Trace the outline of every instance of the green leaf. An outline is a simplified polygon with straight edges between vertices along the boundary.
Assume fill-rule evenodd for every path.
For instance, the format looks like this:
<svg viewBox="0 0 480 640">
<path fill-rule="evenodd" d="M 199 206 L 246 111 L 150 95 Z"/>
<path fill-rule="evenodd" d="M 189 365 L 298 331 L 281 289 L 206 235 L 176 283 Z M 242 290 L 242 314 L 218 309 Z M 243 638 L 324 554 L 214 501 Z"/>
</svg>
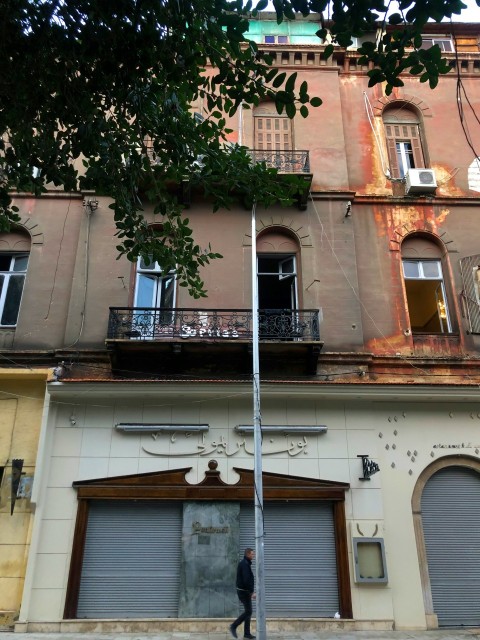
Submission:
<svg viewBox="0 0 480 640">
<path fill-rule="evenodd" d="M 321 55 L 322 60 L 326 60 L 333 55 L 334 49 L 335 48 L 333 44 L 328 44 L 330 45 L 327 45 Z"/>
<path fill-rule="evenodd" d="M 401 14 L 399 13 L 394 13 L 389 16 L 388 20 L 390 25 L 397 25 L 402 23 L 403 22 L 403 18 Z"/>
<path fill-rule="evenodd" d="M 286 83 L 285 84 L 285 91 L 289 92 L 293 92 L 295 87 L 295 83 L 297 76 L 297 72 L 293 72 L 288 78 Z"/>
<path fill-rule="evenodd" d="M 307 118 L 309 114 L 308 108 L 304 105 L 303 104 L 300 108 L 300 114 L 301 114 L 303 118 Z"/>
<path fill-rule="evenodd" d="M 313 107 L 317 107 L 321 106 L 322 102 L 322 100 L 318 97 L 314 97 L 310 99 L 310 105 Z"/>
<path fill-rule="evenodd" d="M 286 73 L 284 72 L 282 72 L 275 77 L 272 83 L 273 85 L 273 87 L 278 88 L 284 83 L 286 77 Z"/>
<path fill-rule="evenodd" d="M 417 75 L 423 71 L 425 65 L 419 64 L 412 66 L 409 71 L 409 73 L 413 75 Z"/>
<path fill-rule="evenodd" d="M 287 116 L 291 119 L 293 119 L 295 117 L 296 113 L 296 107 L 294 103 L 288 103 L 285 105 L 285 109 Z"/>
</svg>

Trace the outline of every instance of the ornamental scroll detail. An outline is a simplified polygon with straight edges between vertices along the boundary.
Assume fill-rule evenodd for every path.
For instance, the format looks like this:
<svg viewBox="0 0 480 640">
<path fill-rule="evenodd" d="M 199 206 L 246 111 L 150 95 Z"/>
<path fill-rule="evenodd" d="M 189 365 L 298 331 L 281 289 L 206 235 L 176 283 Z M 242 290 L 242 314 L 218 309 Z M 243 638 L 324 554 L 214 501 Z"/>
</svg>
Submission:
<svg viewBox="0 0 480 640">
<path fill-rule="evenodd" d="M 237 455 L 241 452 L 245 455 L 254 456 L 253 442 L 248 444 L 245 437 L 230 444 L 222 434 L 219 438 L 208 440 L 203 432 L 197 445 L 192 444 L 188 447 L 177 441 L 177 434 L 173 433 L 168 439 L 158 442 L 159 434 L 152 434 L 154 443 L 150 445 L 142 445 L 142 450 L 146 453 L 153 456 L 175 457 L 208 456 L 215 454 L 230 457 Z M 273 455 L 285 453 L 292 458 L 302 453 L 308 455 L 308 444 L 305 435 L 297 441 L 284 435 L 283 442 L 278 443 L 275 438 L 264 438 L 262 452 L 263 456 Z M 185 440 L 190 440 L 193 434 L 185 432 Z"/>
</svg>

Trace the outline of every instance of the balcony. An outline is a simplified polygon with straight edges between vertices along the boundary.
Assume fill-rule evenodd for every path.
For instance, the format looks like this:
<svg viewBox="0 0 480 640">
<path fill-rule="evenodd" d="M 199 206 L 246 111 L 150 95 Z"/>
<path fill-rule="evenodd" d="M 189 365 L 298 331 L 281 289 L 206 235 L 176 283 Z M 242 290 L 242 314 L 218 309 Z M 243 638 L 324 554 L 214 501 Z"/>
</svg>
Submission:
<svg viewBox="0 0 480 640">
<path fill-rule="evenodd" d="M 295 175 L 299 177 L 300 183 L 297 198 L 299 208 L 304 211 L 307 207 L 307 201 L 313 177 L 313 175 L 310 170 L 309 150 L 264 150 L 252 149 L 247 151 L 251 158 L 253 163 L 265 163 L 268 168 L 273 168 L 278 170 L 279 178 L 281 180 L 283 176 L 288 176 Z M 191 186 L 189 177 L 185 175 L 185 179 L 179 184 L 171 184 L 170 187 L 178 191 L 178 196 L 181 202 L 188 208 L 191 201 Z M 146 145 L 147 155 L 153 165 L 157 165 L 158 161 L 151 142 L 147 140 Z M 147 183 L 141 185 L 142 190 L 148 187 Z"/>
<path fill-rule="evenodd" d="M 300 177 L 305 186 L 298 190 L 298 205 L 301 210 L 307 209 L 307 202 L 313 177 L 310 169 L 309 150 L 265 150 L 251 149 L 249 153 L 254 163 L 265 163 L 267 167 L 277 169 L 280 177 L 283 175 L 296 175 Z"/>
<path fill-rule="evenodd" d="M 252 315 L 250 310 L 230 309 L 181 309 L 124 307 L 126 308 L 110 308 L 108 335 L 106 343 L 110 352 L 114 371 L 134 371 L 152 373 L 172 374 L 190 371 L 205 372 L 216 375 L 249 372 L 251 368 L 251 348 L 253 336 Z M 259 331 L 261 364 L 264 371 L 284 371 L 287 359 L 289 371 L 297 370 L 307 374 L 316 372 L 317 359 L 323 344 L 320 340 L 319 323 L 319 310 L 264 309 L 259 311 Z"/>
<path fill-rule="evenodd" d="M 254 163 L 260 163 L 264 162 L 268 168 L 276 168 L 280 173 L 291 174 L 310 174 L 309 154 L 309 150 L 262 150 L 252 149 L 249 153 Z"/>
</svg>

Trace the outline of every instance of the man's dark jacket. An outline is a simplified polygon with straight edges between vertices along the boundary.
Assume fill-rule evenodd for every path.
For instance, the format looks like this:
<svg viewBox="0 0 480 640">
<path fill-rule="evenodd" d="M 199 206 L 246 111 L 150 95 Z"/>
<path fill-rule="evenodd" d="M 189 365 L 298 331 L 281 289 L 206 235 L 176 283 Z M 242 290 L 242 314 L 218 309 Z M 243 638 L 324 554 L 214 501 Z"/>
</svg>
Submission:
<svg viewBox="0 0 480 640">
<path fill-rule="evenodd" d="M 249 558 L 245 557 L 239 562 L 237 569 L 236 588 L 240 591 L 247 592 L 251 594 L 254 592 L 254 576 L 251 568 L 252 562 Z"/>
</svg>

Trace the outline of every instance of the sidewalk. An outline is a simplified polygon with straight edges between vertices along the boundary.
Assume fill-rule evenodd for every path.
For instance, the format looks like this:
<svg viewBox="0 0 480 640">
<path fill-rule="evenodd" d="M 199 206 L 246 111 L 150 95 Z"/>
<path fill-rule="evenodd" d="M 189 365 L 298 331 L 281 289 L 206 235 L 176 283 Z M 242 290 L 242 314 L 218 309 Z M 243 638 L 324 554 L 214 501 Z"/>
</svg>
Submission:
<svg viewBox="0 0 480 640">
<path fill-rule="evenodd" d="M 480 628 L 460 630 L 455 629 L 447 630 L 419 631 L 345 631 L 295 632 L 283 633 L 277 632 L 268 634 L 268 640 L 475 640 L 480 639 Z M 127 640 L 226 640 L 230 638 L 229 633 L 203 633 L 163 632 L 146 634 L 139 633 L 25 633 L 1 632 L 0 640 L 114 640 L 118 639 Z"/>
</svg>

